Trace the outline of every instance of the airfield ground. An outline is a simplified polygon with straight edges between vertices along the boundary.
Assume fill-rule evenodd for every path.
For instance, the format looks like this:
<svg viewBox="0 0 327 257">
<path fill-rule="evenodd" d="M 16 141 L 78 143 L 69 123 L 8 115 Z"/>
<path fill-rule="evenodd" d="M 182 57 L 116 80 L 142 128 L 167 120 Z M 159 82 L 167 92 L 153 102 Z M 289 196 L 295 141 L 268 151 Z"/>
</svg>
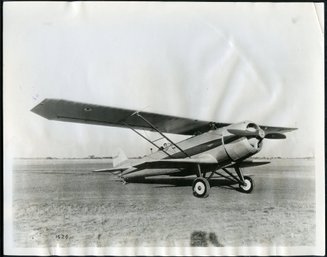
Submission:
<svg viewBox="0 0 327 257">
<path fill-rule="evenodd" d="M 154 184 L 131 184 L 123 185 L 115 176 L 108 174 L 91 173 L 92 170 L 111 166 L 110 160 L 16 160 L 13 169 L 13 180 L 14 242 L 17 247 L 78 246 L 207 246 L 311 246 L 315 244 L 315 180 L 313 160 L 296 160 L 273 160 L 270 165 L 245 169 L 245 174 L 251 175 L 255 183 L 255 190 L 250 194 L 244 194 L 227 186 L 220 180 L 213 181 L 209 198 L 203 199 L 195 198 L 192 194 L 191 186 L 193 178 L 182 178 L 174 180 L 163 178 L 153 180 Z"/>
</svg>

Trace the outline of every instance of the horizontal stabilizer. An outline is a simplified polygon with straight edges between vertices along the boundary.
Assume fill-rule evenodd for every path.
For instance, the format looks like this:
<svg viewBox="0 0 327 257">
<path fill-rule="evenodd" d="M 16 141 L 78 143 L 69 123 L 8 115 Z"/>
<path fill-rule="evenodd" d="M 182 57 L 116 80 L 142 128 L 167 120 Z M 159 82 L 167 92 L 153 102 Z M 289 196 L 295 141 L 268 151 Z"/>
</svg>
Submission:
<svg viewBox="0 0 327 257">
<path fill-rule="evenodd" d="M 94 172 L 102 172 L 106 173 L 105 172 L 109 173 L 118 174 L 123 171 L 129 168 L 108 168 L 106 169 L 100 169 L 92 171 Z"/>
</svg>

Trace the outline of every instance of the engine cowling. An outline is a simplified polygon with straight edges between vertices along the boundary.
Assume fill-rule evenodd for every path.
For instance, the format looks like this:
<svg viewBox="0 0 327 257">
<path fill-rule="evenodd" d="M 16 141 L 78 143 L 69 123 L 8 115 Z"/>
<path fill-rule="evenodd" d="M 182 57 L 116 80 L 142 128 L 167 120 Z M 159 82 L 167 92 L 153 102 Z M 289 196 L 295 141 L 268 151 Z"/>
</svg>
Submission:
<svg viewBox="0 0 327 257">
<path fill-rule="evenodd" d="M 257 136 L 237 136 L 227 131 L 230 129 L 243 130 L 253 132 L 261 130 L 259 126 L 252 122 L 247 121 L 245 122 L 233 124 L 227 127 L 226 128 L 223 133 L 223 144 L 226 152 L 228 156 L 233 162 L 238 160 L 247 158 L 255 154 L 261 150 L 262 146 L 262 138 Z"/>
</svg>

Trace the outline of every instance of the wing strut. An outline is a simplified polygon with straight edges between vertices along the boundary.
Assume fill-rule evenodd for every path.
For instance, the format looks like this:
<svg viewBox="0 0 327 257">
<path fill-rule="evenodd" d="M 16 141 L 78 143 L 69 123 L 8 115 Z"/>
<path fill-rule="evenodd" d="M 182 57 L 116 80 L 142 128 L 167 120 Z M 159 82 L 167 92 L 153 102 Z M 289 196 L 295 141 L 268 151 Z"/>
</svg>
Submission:
<svg viewBox="0 0 327 257">
<path fill-rule="evenodd" d="M 187 153 L 171 140 L 166 136 L 159 130 L 153 125 L 145 118 L 138 112 L 131 114 L 133 115 L 135 114 L 142 119 L 152 128 L 156 131 L 163 137 L 167 140 L 173 145 L 181 151 L 186 157 L 191 158 Z"/>
<path fill-rule="evenodd" d="M 152 141 L 147 138 L 140 133 L 136 130 L 127 124 L 128 123 L 123 122 L 124 125 L 129 128 L 143 138 L 153 145 L 157 148 L 159 149 L 157 150 L 161 150 L 170 157 L 172 156 L 164 150 L 162 150 L 164 149 L 160 147 L 154 143 L 157 140 L 153 141 Z"/>
</svg>

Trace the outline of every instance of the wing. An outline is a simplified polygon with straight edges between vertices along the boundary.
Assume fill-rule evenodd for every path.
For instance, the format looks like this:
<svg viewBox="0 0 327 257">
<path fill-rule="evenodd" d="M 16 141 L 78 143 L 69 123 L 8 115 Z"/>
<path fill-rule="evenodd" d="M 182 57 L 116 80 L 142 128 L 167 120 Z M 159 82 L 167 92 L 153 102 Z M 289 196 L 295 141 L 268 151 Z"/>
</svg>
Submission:
<svg viewBox="0 0 327 257">
<path fill-rule="evenodd" d="M 155 131 L 151 126 L 142 119 L 136 115 L 138 113 L 163 133 L 169 133 L 187 135 L 201 134 L 210 130 L 214 127 L 218 128 L 227 126 L 231 123 L 222 123 L 206 121 L 167 115 L 145 112 L 138 112 L 134 110 L 125 109 L 92 104 L 83 103 L 58 99 L 45 99 L 31 110 L 33 112 L 41 116 L 50 120 L 56 120 L 70 122 L 119 127 L 147 130 L 151 131 Z M 291 128 L 259 126 L 265 130 L 271 132 L 277 132 L 281 133 L 290 131 L 295 129 Z"/>
<path fill-rule="evenodd" d="M 103 106 L 56 99 L 44 99 L 41 103 L 34 107 L 31 111 L 47 119 L 54 120 L 101 125 L 119 127 L 131 127 L 135 129 L 140 129 L 154 131 L 153 128 L 136 115 L 135 116 L 136 110 L 131 110 L 119 108 Z M 202 133 L 211 129 L 212 123 L 207 121 L 202 121 L 191 119 L 153 113 L 145 112 L 138 112 L 163 133 L 170 133 L 186 135 L 192 135 L 196 133 Z M 222 127 L 228 125 L 227 123 L 215 123 L 216 127 Z"/>
</svg>

